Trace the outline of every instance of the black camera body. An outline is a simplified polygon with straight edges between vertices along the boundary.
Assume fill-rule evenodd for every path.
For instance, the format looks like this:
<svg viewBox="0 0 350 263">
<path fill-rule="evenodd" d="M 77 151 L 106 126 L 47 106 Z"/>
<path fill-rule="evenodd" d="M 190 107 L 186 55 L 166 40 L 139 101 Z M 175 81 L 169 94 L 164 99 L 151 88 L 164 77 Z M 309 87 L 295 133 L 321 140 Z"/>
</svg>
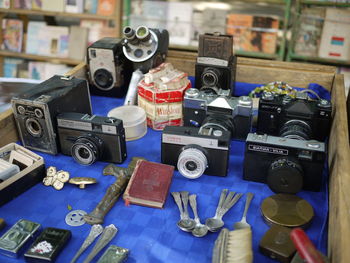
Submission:
<svg viewBox="0 0 350 263">
<path fill-rule="evenodd" d="M 195 179 L 199 177 L 203 174 L 219 176 L 226 176 L 228 170 L 231 132 L 211 129 L 201 129 L 192 127 L 170 126 L 166 126 L 162 133 L 161 154 L 161 159 L 162 163 L 172 165 L 176 167 L 182 175 L 190 179 Z"/>
<path fill-rule="evenodd" d="M 329 134 L 331 123 L 332 106 L 330 101 L 322 99 L 318 100 L 310 100 L 306 93 L 302 93 L 298 92 L 296 98 L 292 98 L 286 95 L 275 95 L 269 92 L 265 92 L 261 98 L 259 104 L 257 129 L 257 133 L 284 137 L 289 138 L 309 140 L 312 139 L 320 141 L 324 141 Z"/>
<path fill-rule="evenodd" d="M 132 70 L 131 63 L 126 58 L 123 53 L 122 39 L 107 37 L 97 41 L 88 47 L 87 52 L 87 58 L 89 69 L 90 89 L 92 94 L 103 96 L 121 97 L 125 95 L 127 90 L 127 86 L 131 78 Z"/>
<path fill-rule="evenodd" d="M 23 145 L 27 148 L 53 154 L 59 153 L 59 145 L 57 140 L 56 119 L 56 115 L 63 112 L 78 112 L 91 114 L 92 112 L 89 89 L 86 80 L 75 78 L 55 75 L 49 79 L 35 86 L 31 89 L 17 96 L 12 98 L 12 106 L 18 129 L 19 135 Z"/>
<path fill-rule="evenodd" d="M 145 26 L 139 26 L 135 30 L 128 26 L 123 29 L 124 38 L 122 43 L 124 56 L 132 63 L 132 71 L 139 69 L 143 73 L 147 73 L 151 68 L 155 68 L 165 61 L 166 56 L 168 51 L 169 41 L 169 32 L 165 29 L 161 29 L 149 28 Z"/>
<path fill-rule="evenodd" d="M 104 117 L 95 115 L 91 116 L 87 114 L 71 113 L 67 112 L 57 116 L 57 126 L 59 139 L 61 147 L 61 152 L 66 155 L 70 155 L 79 163 L 85 165 L 89 165 L 98 160 L 107 162 L 120 163 L 124 162 L 127 156 L 125 138 L 125 132 L 123 126 L 122 120 L 110 117 Z"/>
<path fill-rule="evenodd" d="M 211 127 L 217 129 L 225 130 L 230 132 L 233 139 L 245 140 L 247 135 L 251 129 L 251 124 L 253 109 L 252 99 L 246 96 L 236 97 L 230 97 L 213 94 L 209 94 L 202 90 L 191 88 L 186 91 L 183 104 L 184 126 L 205 127 Z"/>
<path fill-rule="evenodd" d="M 246 142 L 244 164 L 244 173 L 243 177 L 245 180 L 266 183 L 274 192 L 295 194 L 302 189 L 312 191 L 319 191 L 321 187 L 323 171 L 326 157 L 326 150 L 324 142 L 299 140 L 267 135 L 261 135 L 249 133 Z"/>
<path fill-rule="evenodd" d="M 229 35 L 222 35 L 218 33 L 210 34 L 199 35 L 199 50 L 195 68 L 195 88 L 214 94 L 230 96 L 234 94 L 235 77 L 236 69 L 236 58 L 233 54 L 233 37 Z"/>
</svg>

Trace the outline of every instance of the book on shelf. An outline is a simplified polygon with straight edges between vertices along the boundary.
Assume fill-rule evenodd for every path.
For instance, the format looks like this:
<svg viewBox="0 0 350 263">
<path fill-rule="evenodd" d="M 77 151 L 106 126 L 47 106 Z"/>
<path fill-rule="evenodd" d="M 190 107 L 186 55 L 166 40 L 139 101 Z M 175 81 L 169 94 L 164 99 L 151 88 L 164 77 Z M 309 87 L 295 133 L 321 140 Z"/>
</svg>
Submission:
<svg viewBox="0 0 350 263">
<path fill-rule="evenodd" d="M 191 35 L 192 13 L 192 3 L 188 2 L 189 3 L 183 2 L 169 2 L 168 7 L 167 28 L 169 32 L 169 40 L 170 44 L 180 45 L 184 45 L 186 46 L 190 44 Z"/>
<path fill-rule="evenodd" d="M 1 48 L 5 50 L 7 50 L 15 52 L 20 52 L 22 51 L 23 29 L 23 23 L 21 20 L 15 19 L 8 19 L 4 18 L 6 19 L 2 19 L 2 31 L 3 35 L 2 36 L 3 40 Z"/>
<path fill-rule="evenodd" d="M 142 6 L 143 6 L 141 14 L 136 14 L 132 13 L 130 16 L 130 26 L 133 28 L 137 28 L 138 26 L 145 25 L 151 28 L 166 28 L 167 21 L 168 7 L 168 2 L 160 1 L 143 1 Z"/>
<path fill-rule="evenodd" d="M 69 37 L 68 52 L 68 57 L 72 59 L 80 60 L 84 60 L 87 48 L 88 38 L 88 28 L 86 28 L 78 26 L 71 26 L 70 29 Z"/>
<path fill-rule="evenodd" d="M 63 12 L 65 9 L 65 0 L 53 0 L 55 1 L 49 0 L 42 0 L 42 10 L 56 12 Z"/>
<path fill-rule="evenodd" d="M 98 0 L 85 0 L 84 7 L 84 13 L 97 14 Z"/>
<path fill-rule="evenodd" d="M 65 0 L 65 11 L 69 13 L 83 13 L 84 11 L 84 0 Z"/>
<path fill-rule="evenodd" d="M 318 53 L 324 20 L 325 14 L 325 8 L 306 8 L 302 10 L 302 11 L 298 21 L 297 22 L 296 30 L 295 31 L 296 33 L 294 45 L 294 53 L 305 56 L 317 57 Z"/>
<path fill-rule="evenodd" d="M 38 54 L 39 45 L 39 41 L 38 37 L 39 33 L 46 25 L 46 23 L 45 22 L 33 21 L 29 21 L 27 28 L 26 46 L 25 44 L 26 49 L 25 52 L 29 54 Z"/>
<path fill-rule="evenodd" d="M 233 35 L 233 42 L 234 50 L 253 52 L 260 52 L 270 54 L 274 54 L 276 51 L 277 43 L 278 27 L 279 23 L 278 18 L 274 17 L 266 16 L 260 16 L 244 14 L 229 14 L 227 18 L 227 26 L 226 33 L 232 35 Z"/>
<path fill-rule="evenodd" d="M 41 10 L 42 8 L 42 0 L 32 0 L 32 9 L 35 10 Z"/>
<path fill-rule="evenodd" d="M 97 13 L 98 15 L 109 16 L 113 15 L 115 14 L 116 4 L 116 0 L 99 0 L 98 2 Z"/>
<path fill-rule="evenodd" d="M 211 8 L 207 8 L 203 10 L 203 16 L 202 14 L 203 19 L 202 23 L 203 32 L 211 33 L 216 32 L 220 32 L 221 34 L 225 34 L 226 32 L 226 22 L 227 10 Z"/>
<path fill-rule="evenodd" d="M 139 160 L 136 165 L 136 166 L 125 191 L 123 198 L 128 206 L 129 203 L 158 208 L 163 208 L 168 194 L 174 170 L 174 166 L 142 160 Z"/>
<path fill-rule="evenodd" d="M 94 19 L 81 19 L 80 22 L 80 26 L 86 28 L 88 28 L 89 32 L 88 33 L 88 45 L 90 45 L 100 39 L 106 37 L 113 37 L 117 36 L 117 29 L 114 27 L 109 27 L 107 21 L 98 20 Z"/>
<path fill-rule="evenodd" d="M 45 62 L 41 62 L 31 61 L 28 64 L 28 77 L 32 79 L 40 80 L 44 80 L 48 79 L 54 75 L 62 75 L 71 70 L 71 67 L 69 67 L 63 64 L 57 64 Z"/>
<path fill-rule="evenodd" d="M 17 58 L 6 58 L 5 56 L 3 64 L 3 76 L 9 78 L 15 78 L 19 77 L 19 65 L 25 63 L 25 60 Z"/>
<path fill-rule="evenodd" d="M 59 26 L 45 26 L 39 31 L 39 35 L 37 36 L 39 40 L 38 54 L 47 56 L 62 57 L 68 57 L 68 47 L 69 31 L 69 27 Z"/>
<path fill-rule="evenodd" d="M 9 9 L 10 7 L 10 0 L 0 0 L 0 8 Z"/>
<path fill-rule="evenodd" d="M 326 10 L 325 21 L 323 25 L 322 35 L 318 55 L 322 58 L 326 58 L 344 60 L 350 61 L 350 11 L 345 9 L 327 8 Z"/>
</svg>

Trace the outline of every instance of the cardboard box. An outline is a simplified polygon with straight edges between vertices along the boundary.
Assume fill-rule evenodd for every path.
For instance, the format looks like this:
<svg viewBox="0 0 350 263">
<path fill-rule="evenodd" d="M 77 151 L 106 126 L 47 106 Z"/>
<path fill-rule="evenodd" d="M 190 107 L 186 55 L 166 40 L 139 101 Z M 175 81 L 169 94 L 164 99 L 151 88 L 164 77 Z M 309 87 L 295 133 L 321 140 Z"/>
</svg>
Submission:
<svg viewBox="0 0 350 263">
<path fill-rule="evenodd" d="M 36 184 L 42 181 L 45 176 L 45 166 L 43 157 L 42 157 L 27 149 L 15 143 L 11 143 L 1 148 L 0 149 L 0 155 L 2 159 L 8 160 L 10 156 L 10 151 L 20 149 L 21 151 L 30 156 L 34 160 L 33 164 L 25 168 L 18 173 L 14 175 L 6 180 L 0 183 L 0 206 L 3 205 L 21 194 L 29 189 Z"/>
</svg>

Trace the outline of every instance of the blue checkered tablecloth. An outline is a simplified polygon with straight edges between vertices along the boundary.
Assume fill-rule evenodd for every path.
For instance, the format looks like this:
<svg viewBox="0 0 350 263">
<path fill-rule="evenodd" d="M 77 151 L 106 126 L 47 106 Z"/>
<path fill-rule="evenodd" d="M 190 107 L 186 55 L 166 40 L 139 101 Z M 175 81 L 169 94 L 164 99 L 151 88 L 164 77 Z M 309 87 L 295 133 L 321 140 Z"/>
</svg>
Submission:
<svg viewBox="0 0 350 263">
<path fill-rule="evenodd" d="M 157 209 L 133 205 L 127 207 L 121 198 L 105 218 L 104 227 L 112 223 L 120 230 L 110 243 L 131 250 L 127 262 L 154 263 L 162 262 L 173 263 L 211 262 L 212 250 L 218 233 L 210 233 L 206 236 L 201 238 L 194 237 L 189 233 L 183 232 L 177 228 L 176 223 L 179 219 L 179 211 L 173 199 L 169 193 L 164 209 Z M 102 170 L 108 163 L 99 162 L 87 167 L 78 164 L 69 156 L 58 155 L 54 156 L 38 153 L 44 157 L 46 166 L 55 166 L 59 169 L 70 171 L 71 177 L 82 176 L 95 177 L 99 183 L 83 189 L 68 184 L 60 191 L 38 184 L 12 201 L 0 207 L 0 217 L 4 218 L 8 225 L 0 233 L 2 234 L 21 218 L 31 220 L 39 223 L 44 227 L 54 227 L 72 230 L 72 238 L 59 256 L 56 262 L 63 263 L 70 261 L 88 234 L 90 226 L 86 224 L 79 227 L 72 227 L 67 225 L 64 220 L 70 206 L 74 209 L 79 209 L 91 212 L 102 198 L 108 186 L 114 182 L 114 176 L 102 176 Z M 263 235 L 269 228 L 262 218 L 260 211 L 260 206 L 263 200 L 274 193 L 266 185 L 242 180 L 244 142 L 232 141 L 228 177 L 203 176 L 195 180 L 188 180 L 175 171 L 170 191 L 181 191 L 186 190 L 197 195 L 199 213 L 202 223 L 207 218 L 214 216 L 220 193 L 223 188 L 242 193 L 251 192 L 255 194 L 247 216 L 247 221 L 251 224 L 253 233 L 254 262 L 276 262 L 258 253 L 258 244 Z M 327 175 L 325 172 L 322 192 L 302 192 L 297 194 L 308 201 L 314 207 L 315 215 L 311 225 L 306 232 L 319 249 L 326 251 L 327 233 L 328 197 L 326 180 Z M 127 142 L 128 159 L 120 166 L 126 167 L 133 156 L 142 156 L 151 161 L 160 162 L 161 132 L 154 131 L 149 128 L 145 137 L 135 141 Z M 98 115 L 106 115 L 109 110 L 122 104 L 122 99 L 96 97 L 92 97 L 93 112 Z M 225 226 L 232 230 L 233 223 L 240 220 L 243 212 L 245 200 L 245 196 L 224 216 Z M 237 83 L 237 89 L 241 94 L 257 86 L 253 84 Z M 24 262 L 23 253 L 17 260 L 0 255 L 0 262 Z M 77 261 L 82 263 L 93 246 L 90 246 Z M 94 262 L 102 255 L 103 250 L 96 258 Z"/>
</svg>

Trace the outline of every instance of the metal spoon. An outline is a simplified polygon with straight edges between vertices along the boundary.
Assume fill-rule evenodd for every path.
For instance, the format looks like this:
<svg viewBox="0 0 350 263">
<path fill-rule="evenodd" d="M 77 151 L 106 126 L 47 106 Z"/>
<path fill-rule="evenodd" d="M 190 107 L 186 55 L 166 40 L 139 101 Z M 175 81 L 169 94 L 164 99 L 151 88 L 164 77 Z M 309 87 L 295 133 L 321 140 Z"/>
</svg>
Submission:
<svg viewBox="0 0 350 263">
<path fill-rule="evenodd" d="M 196 224 L 193 230 L 192 229 L 192 234 L 197 237 L 201 237 L 205 236 L 208 232 L 208 227 L 200 222 L 200 219 L 198 215 L 197 208 L 196 195 L 194 194 L 189 196 L 190 204 L 194 214 L 194 220 Z"/>
<path fill-rule="evenodd" d="M 189 218 L 187 213 L 187 218 L 183 209 L 182 204 L 181 197 L 179 192 L 173 192 L 171 193 L 179 209 L 180 213 L 180 219 L 177 223 L 177 225 L 180 229 L 184 231 L 189 232 L 194 228 L 195 224 L 194 220 L 190 219 Z"/>
<path fill-rule="evenodd" d="M 250 225 L 247 223 L 246 218 L 247 212 L 251 202 L 254 196 L 255 195 L 251 193 L 247 193 L 247 198 L 246 200 L 244 212 L 242 217 L 241 221 L 235 223 L 234 225 L 234 229 L 237 230 L 237 229 L 250 228 Z"/>
<path fill-rule="evenodd" d="M 239 199 L 242 195 L 243 194 L 236 194 L 231 200 L 227 198 L 225 199 L 224 204 L 219 210 L 217 214 L 212 218 L 210 218 L 206 220 L 206 224 L 209 229 L 209 231 L 214 232 L 218 231 L 224 224 L 224 222 L 222 219 L 222 218 L 227 212 Z"/>
</svg>

